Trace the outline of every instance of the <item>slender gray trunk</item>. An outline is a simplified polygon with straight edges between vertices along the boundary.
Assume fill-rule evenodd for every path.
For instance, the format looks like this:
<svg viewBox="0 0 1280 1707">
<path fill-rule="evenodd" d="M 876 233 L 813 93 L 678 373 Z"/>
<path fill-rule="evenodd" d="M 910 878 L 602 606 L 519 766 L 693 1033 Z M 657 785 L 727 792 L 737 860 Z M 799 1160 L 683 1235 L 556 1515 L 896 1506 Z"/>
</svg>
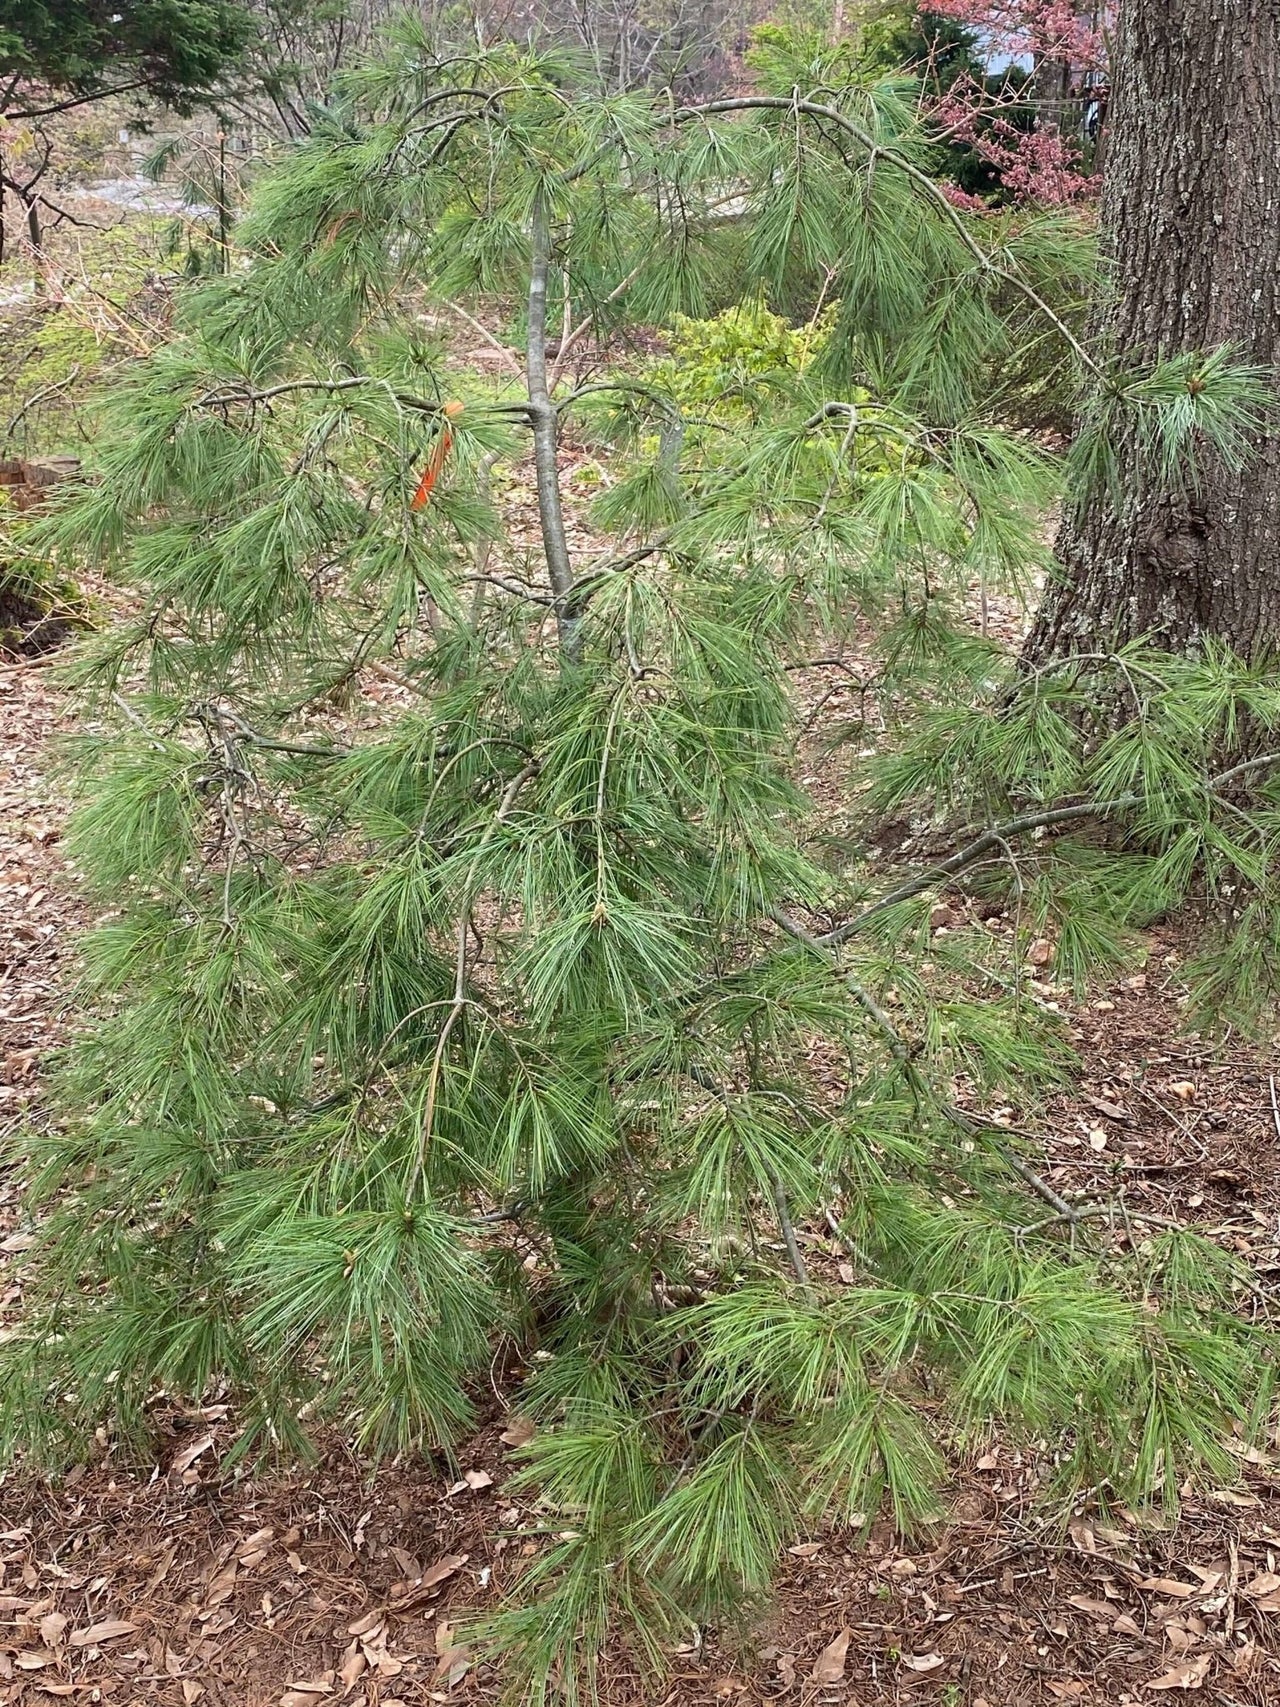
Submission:
<svg viewBox="0 0 1280 1707">
<path fill-rule="evenodd" d="M 555 605 L 558 635 L 564 662 L 575 665 L 581 658 L 581 620 L 573 599 L 574 581 L 563 517 L 558 461 L 558 417 L 548 391 L 546 349 L 548 280 L 550 268 L 550 225 L 545 199 L 541 192 L 536 196 L 532 225 L 528 329 L 527 379 L 534 450 L 536 487 L 544 549 Z"/>
</svg>

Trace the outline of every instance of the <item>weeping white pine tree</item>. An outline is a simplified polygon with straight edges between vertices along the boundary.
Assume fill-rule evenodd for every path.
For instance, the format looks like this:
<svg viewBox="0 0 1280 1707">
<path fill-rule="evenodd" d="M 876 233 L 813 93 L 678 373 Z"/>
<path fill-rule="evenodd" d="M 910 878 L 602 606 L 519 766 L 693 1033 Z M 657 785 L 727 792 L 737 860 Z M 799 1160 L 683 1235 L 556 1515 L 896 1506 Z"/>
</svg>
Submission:
<svg viewBox="0 0 1280 1707">
<path fill-rule="evenodd" d="M 6 1441 L 53 1460 L 107 1429 L 140 1440 L 155 1391 L 233 1394 L 244 1455 L 303 1452 L 316 1430 L 343 1429 L 368 1453 L 447 1448 L 468 1427 L 504 1343 L 533 1369 L 512 1398 L 540 1424 L 524 1467 L 558 1530 L 492 1634 L 530 1700 L 590 1685 L 607 1630 L 656 1666 L 672 1633 L 766 1591 L 780 1546 L 803 1522 L 857 1524 L 885 1498 L 904 1527 L 934 1512 L 947 1449 L 991 1423 L 1046 1447 L 1062 1488 L 1140 1499 L 1229 1465 L 1220 1442 L 1267 1407 L 1268 1357 L 1232 1306 L 1238 1277 L 1212 1246 L 1167 1230 L 1126 1255 L 1102 1216 L 1063 1200 L 979 1111 L 1061 1080 L 1070 1055 L 1021 975 L 1028 931 L 1055 937 L 1064 976 L 1119 950 L 1125 927 L 1200 884 L 1229 897 L 1213 977 L 1263 990 L 1242 942 L 1276 943 L 1265 853 L 1276 833 L 1262 748 L 1234 758 L 1231 743 L 1280 720 L 1276 686 L 1226 660 L 1089 656 L 1024 674 L 957 621 L 966 587 L 1025 578 L 1059 471 L 1006 422 L 1033 408 L 1050 341 L 1065 384 L 1092 366 L 1071 328 L 1091 272 L 1079 236 L 1043 221 L 967 223 L 934 188 L 907 90 L 859 86 L 841 59 L 767 66 L 760 96 L 687 108 L 661 95 L 580 96 L 562 64 L 512 51 L 442 51 L 407 24 L 267 180 L 241 233 L 245 265 L 186 294 L 174 335 L 109 407 L 98 480 L 48 524 L 60 550 L 106 563 L 140 592 L 137 620 L 98 639 L 78 668 L 98 707 L 72 849 L 108 913 L 88 940 L 84 1025 L 64 1067 L 62 1119 L 26 1164 L 40 1235 L 27 1260 L 27 1318 L 0 1371 Z M 938 864 L 824 838 L 796 781 L 795 672 L 858 623 L 875 634 L 883 756 L 862 763 L 869 802 L 959 827 Z M 1202 432 L 1227 456 L 1253 418 L 1249 380 L 1216 363 L 1107 383 L 1175 446 Z M 432 325 L 493 312 L 525 317 L 523 378 L 452 370 Z M 571 385 L 571 355 L 632 324 L 673 328 L 687 361 L 633 358 Z M 974 924 L 931 939 L 928 918 L 943 884 L 1020 896 L 1003 935 Z M 571 544 L 561 487 L 566 432 L 604 469 L 588 545 Z M 353 716 L 375 674 L 395 676 L 401 710 Z M 1113 682 L 1133 687 L 1133 715 L 1096 724 Z M 531 449 L 539 532 L 523 525 Z M 788 329 L 762 300 L 807 303 Z"/>
</svg>

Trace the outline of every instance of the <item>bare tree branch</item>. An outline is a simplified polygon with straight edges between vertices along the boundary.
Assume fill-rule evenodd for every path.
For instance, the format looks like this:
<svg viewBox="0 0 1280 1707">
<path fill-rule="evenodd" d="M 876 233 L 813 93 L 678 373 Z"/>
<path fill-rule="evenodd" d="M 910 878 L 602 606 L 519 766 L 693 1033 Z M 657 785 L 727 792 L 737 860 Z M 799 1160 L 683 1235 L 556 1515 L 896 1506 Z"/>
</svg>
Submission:
<svg viewBox="0 0 1280 1707">
<path fill-rule="evenodd" d="M 892 907 L 913 898 L 947 878 L 959 874 L 1008 841 L 1034 831 L 1092 819 L 1102 819 L 1140 807 L 1145 801 L 1140 793 L 1130 793 L 1107 800 L 1083 802 L 1019 816 L 988 829 L 955 854 L 904 883 L 868 905 L 847 922 L 813 939 L 823 948 L 836 947 L 858 933 L 870 919 Z M 1280 753 L 1271 753 L 1248 760 L 1205 780 L 1206 793 L 1214 794 L 1245 775 L 1280 764 Z"/>
</svg>

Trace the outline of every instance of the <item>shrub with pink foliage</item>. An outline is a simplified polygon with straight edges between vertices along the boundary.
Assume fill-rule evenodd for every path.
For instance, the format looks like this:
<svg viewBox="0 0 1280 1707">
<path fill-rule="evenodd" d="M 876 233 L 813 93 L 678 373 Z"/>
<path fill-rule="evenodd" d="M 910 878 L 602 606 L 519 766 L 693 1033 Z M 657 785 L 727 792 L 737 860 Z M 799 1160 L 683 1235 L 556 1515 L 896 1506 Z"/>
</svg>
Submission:
<svg viewBox="0 0 1280 1707">
<path fill-rule="evenodd" d="M 1003 190 L 1017 201 L 1060 207 L 1095 194 L 1099 181 L 1081 171 L 1081 149 L 1055 124 L 1037 123 L 1031 130 L 1020 128 L 994 110 L 990 92 L 975 80 L 955 84 L 937 104 L 935 118 L 951 138 L 969 144 L 999 175 Z M 1081 9 L 1076 0 L 929 0 L 920 10 L 969 26 L 979 33 L 986 52 L 1065 63 L 1078 75 L 1101 72 L 1106 65 L 1106 38 L 1096 21 L 1098 8 Z"/>
<path fill-rule="evenodd" d="M 1068 62 L 1081 71 L 1102 69 L 1106 62 L 1105 31 L 1095 24 L 1095 7 L 1082 8 L 1072 0 L 930 0 L 923 10 L 970 26 L 979 32 L 991 52 L 1018 55 L 1028 54 Z"/>
<path fill-rule="evenodd" d="M 959 83 L 935 104 L 934 119 L 952 140 L 966 143 L 998 173 L 1002 189 L 1015 200 L 1049 206 L 1063 206 L 1096 194 L 1098 179 L 1082 173 L 1079 147 L 1054 126 L 1038 125 L 1030 130 L 1021 129 L 991 110 L 991 102 L 979 84 Z"/>
</svg>

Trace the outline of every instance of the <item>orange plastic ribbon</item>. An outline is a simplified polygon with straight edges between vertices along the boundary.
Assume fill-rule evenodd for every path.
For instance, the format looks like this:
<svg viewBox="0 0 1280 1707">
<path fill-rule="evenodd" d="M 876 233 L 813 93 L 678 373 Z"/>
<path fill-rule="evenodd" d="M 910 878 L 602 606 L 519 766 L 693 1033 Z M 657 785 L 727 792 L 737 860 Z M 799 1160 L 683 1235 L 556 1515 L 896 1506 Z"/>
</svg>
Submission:
<svg viewBox="0 0 1280 1707">
<path fill-rule="evenodd" d="M 439 477 L 446 459 L 453 445 L 453 434 L 448 423 L 463 412 L 464 404 L 457 399 L 444 402 L 442 410 L 445 420 L 440 436 L 424 471 L 411 503 L 411 509 L 416 512 L 424 508 Z"/>
</svg>

